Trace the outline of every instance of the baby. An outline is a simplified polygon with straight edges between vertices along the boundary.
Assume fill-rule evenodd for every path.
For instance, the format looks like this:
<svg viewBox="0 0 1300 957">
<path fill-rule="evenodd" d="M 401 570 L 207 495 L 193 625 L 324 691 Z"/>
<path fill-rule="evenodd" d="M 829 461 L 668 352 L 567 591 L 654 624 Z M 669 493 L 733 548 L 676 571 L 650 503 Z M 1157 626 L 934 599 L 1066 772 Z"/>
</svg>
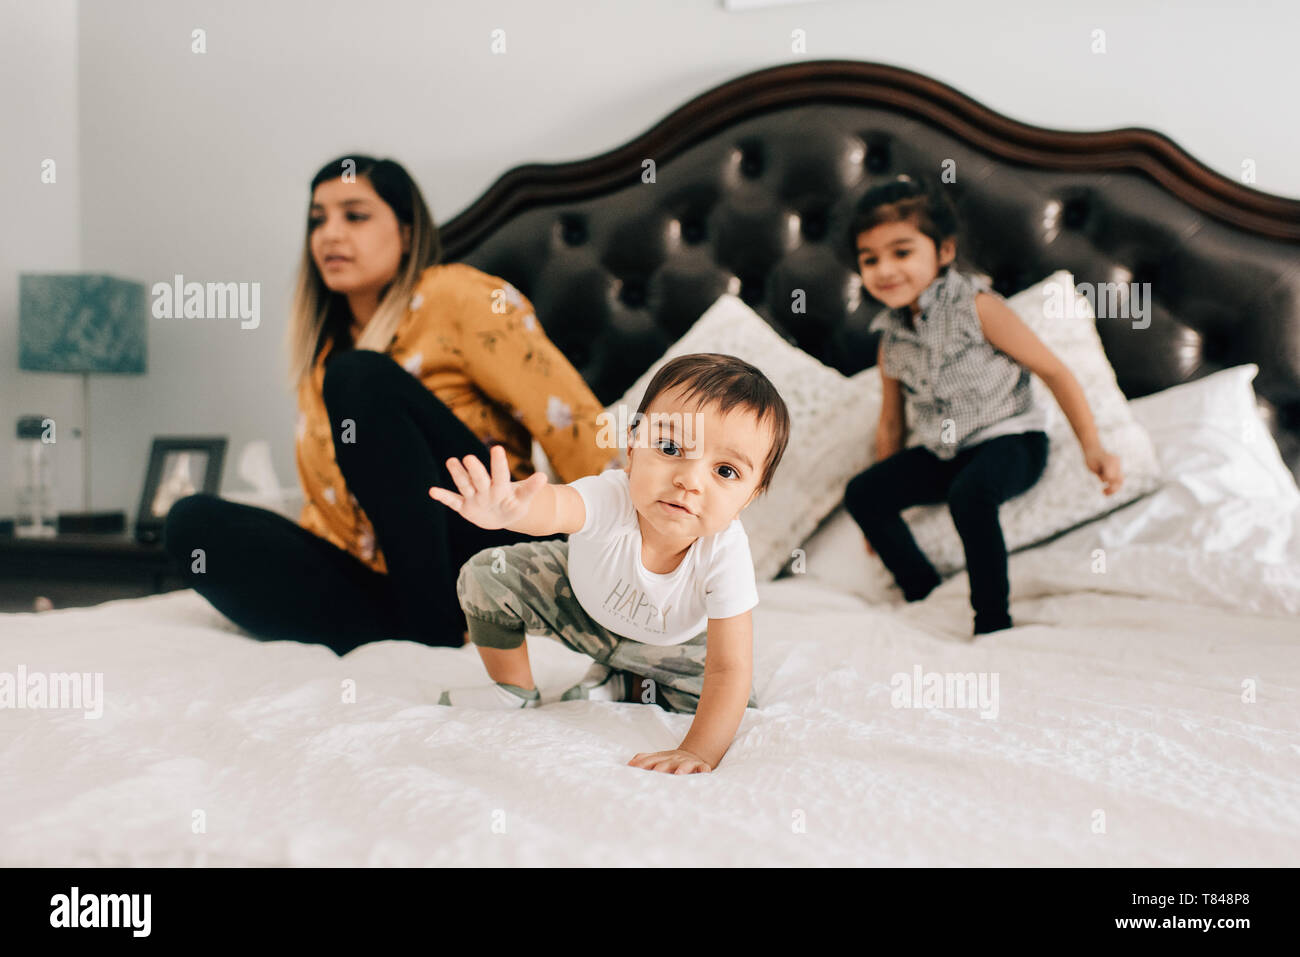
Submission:
<svg viewBox="0 0 1300 957">
<path fill-rule="evenodd" d="M 756 706 L 752 688 L 752 609 L 759 603 L 751 555 L 739 514 L 768 487 L 788 443 L 789 415 L 781 396 L 760 370 L 733 356 L 702 352 L 670 360 L 653 377 L 628 430 L 628 465 L 554 486 L 540 473 L 512 483 L 502 448 L 490 449 L 491 474 L 474 455 L 446 463 L 459 494 L 434 486 L 429 495 L 484 529 L 506 528 L 534 536 L 570 536 L 482 550 L 463 565 L 456 585 L 471 637 L 495 686 L 444 691 L 439 703 L 500 708 L 537 707 L 541 702 L 530 669 L 524 633 L 552 637 L 595 661 L 586 678 L 560 699 L 626 700 L 633 674 L 647 679 L 641 701 L 696 715 L 677 750 L 636 754 L 629 765 L 674 774 L 714 770 L 728 749 L 747 706 Z"/>
</svg>

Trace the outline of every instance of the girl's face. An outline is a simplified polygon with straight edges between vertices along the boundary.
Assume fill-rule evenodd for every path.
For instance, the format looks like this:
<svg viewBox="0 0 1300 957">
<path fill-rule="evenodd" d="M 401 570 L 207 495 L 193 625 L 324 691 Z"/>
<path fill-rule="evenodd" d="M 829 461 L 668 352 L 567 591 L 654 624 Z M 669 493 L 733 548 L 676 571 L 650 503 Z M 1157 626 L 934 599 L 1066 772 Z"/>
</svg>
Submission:
<svg viewBox="0 0 1300 957">
<path fill-rule="evenodd" d="M 937 276 L 939 268 L 952 262 L 955 256 L 955 241 L 950 238 L 943 241 L 938 250 L 930 238 L 918 230 L 910 220 L 877 224 L 870 230 L 859 234 L 857 241 L 859 271 L 864 286 L 873 297 L 891 309 L 915 305 L 920 295 Z"/>
<path fill-rule="evenodd" d="M 409 249 L 410 227 L 399 223 L 390 206 L 383 201 L 364 177 L 357 177 L 354 182 L 344 182 L 341 178 L 321 183 L 314 192 L 309 213 L 309 240 L 312 257 L 327 287 L 334 292 L 346 294 L 377 292 L 395 278 L 403 253 Z"/>
</svg>

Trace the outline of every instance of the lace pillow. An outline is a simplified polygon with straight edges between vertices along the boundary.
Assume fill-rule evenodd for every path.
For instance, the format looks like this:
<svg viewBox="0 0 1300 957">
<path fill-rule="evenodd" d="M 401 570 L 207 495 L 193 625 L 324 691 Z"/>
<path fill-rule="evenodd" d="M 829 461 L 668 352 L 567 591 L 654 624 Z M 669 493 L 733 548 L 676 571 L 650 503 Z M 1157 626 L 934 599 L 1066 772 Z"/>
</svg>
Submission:
<svg viewBox="0 0 1300 957">
<path fill-rule="evenodd" d="M 999 516 L 1008 551 L 1029 547 L 1066 530 L 1102 516 L 1154 490 L 1159 485 L 1160 467 L 1148 432 L 1135 420 L 1103 350 L 1089 301 L 1076 293 L 1072 273 L 1062 270 L 1008 299 L 1008 305 L 1073 373 L 1084 392 L 1095 421 L 1102 446 L 1119 457 L 1124 474 L 1124 486 L 1110 497 L 1103 494 L 1100 480 L 1086 468 L 1081 449 L 1071 427 L 1047 386 L 1036 376 L 1031 380 L 1035 398 L 1048 409 L 1049 456 L 1044 472 L 1033 488 L 1001 505 Z M 807 574 L 873 601 L 901 601 L 901 593 L 878 556 L 866 552 L 861 531 L 842 506 L 805 545 Z M 948 576 L 966 568 L 964 551 L 946 504 L 907 508 L 902 513 L 918 545 L 942 575 Z M 1061 307 L 1072 300 L 1076 305 L 1072 311 Z"/>
<path fill-rule="evenodd" d="M 710 352 L 733 355 L 754 365 L 768 377 L 785 401 L 792 423 L 786 452 L 767 491 L 739 514 L 748 537 L 758 581 L 770 581 L 790 559 L 795 549 L 842 499 L 848 480 L 869 465 L 881 400 L 879 376 L 868 370 L 849 379 L 785 340 L 737 296 L 722 295 L 670 349 L 634 383 L 625 395 L 607 410 L 621 426 L 631 420 L 653 375 L 669 360 L 683 354 Z M 618 406 L 626 407 L 622 419 L 618 418 Z"/>
</svg>

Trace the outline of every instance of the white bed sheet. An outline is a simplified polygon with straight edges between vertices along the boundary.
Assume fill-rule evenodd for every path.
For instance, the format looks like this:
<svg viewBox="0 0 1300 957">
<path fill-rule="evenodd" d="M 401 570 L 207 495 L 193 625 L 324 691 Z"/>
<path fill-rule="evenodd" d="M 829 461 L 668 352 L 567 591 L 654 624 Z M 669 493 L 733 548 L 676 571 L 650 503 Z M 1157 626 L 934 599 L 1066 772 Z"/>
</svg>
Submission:
<svg viewBox="0 0 1300 957">
<path fill-rule="evenodd" d="M 518 714 L 474 711 L 432 705 L 438 688 L 484 678 L 474 649 L 434 649 L 407 642 L 373 643 L 341 659 L 321 646 L 247 639 L 192 591 L 45 614 L 0 616 L 0 671 L 104 672 L 105 711 L 97 720 L 73 711 L 0 709 L 0 865 L 690 865 L 694 864 L 1033 865 L 1295 865 L 1300 859 L 1300 518 L 1293 500 L 1203 501 L 1182 483 L 1047 545 L 1011 557 L 1015 630 L 971 641 L 966 576 L 950 578 L 922 604 L 880 608 L 798 576 L 763 584 L 755 617 L 757 710 L 747 712 L 730 752 L 713 774 L 670 777 L 624 766 L 634 753 L 675 747 L 692 719 L 636 704 L 565 702 Z M 894 708 L 890 679 L 918 667 L 927 672 L 998 673 L 998 712 Z M 549 699 L 583 673 L 584 659 L 543 638 L 528 638 L 539 684 Z M 1092 571 L 1095 547 L 1107 548 L 1108 573 Z M 357 703 L 342 704 L 341 683 L 356 681 Z M 1255 682 L 1255 701 L 1242 700 L 1246 681 Z"/>
</svg>

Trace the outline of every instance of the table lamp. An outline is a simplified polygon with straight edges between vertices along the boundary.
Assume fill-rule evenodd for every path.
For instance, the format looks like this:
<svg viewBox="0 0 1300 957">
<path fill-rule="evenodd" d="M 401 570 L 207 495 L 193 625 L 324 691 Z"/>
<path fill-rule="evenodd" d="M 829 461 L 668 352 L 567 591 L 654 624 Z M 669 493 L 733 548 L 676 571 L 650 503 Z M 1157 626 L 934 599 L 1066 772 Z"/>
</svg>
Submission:
<svg viewBox="0 0 1300 957">
<path fill-rule="evenodd" d="M 83 508 L 89 514 L 91 479 L 89 378 L 91 374 L 139 375 L 146 373 L 146 285 L 102 274 L 66 273 L 62 274 L 20 274 L 19 368 L 24 371 L 78 373 L 82 376 Z"/>
</svg>

